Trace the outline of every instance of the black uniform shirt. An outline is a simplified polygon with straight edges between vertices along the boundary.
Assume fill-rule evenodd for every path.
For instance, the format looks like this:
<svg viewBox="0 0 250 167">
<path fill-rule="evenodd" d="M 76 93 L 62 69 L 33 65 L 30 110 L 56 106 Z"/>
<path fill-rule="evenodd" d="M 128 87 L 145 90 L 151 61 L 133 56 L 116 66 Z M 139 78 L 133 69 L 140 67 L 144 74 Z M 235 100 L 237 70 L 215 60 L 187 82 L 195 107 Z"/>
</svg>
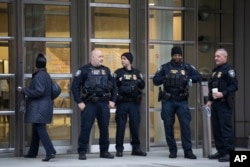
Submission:
<svg viewBox="0 0 250 167">
<path fill-rule="evenodd" d="M 108 77 L 108 79 L 112 84 L 112 88 L 110 94 L 111 92 L 111 101 L 115 102 L 116 100 L 117 94 L 117 90 L 115 84 L 114 79 L 109 68 L 105 66 L 95 67 L 90 64 L 92 63 L 88 63 L 77 70 L 74 77 L 72 84 L 71 89 L 75 102 L 78 103 L 82 102 L 82 95 L 81 95 L 84 91 L 84 85 L 88 76 L 88 75 L 93 68 L 104 70 Z"/>
<path fill-rule="evenodd" d="M 230 64 L 225 63 L 225 64 L 218 66 L 213 69 L 211 78 L 209 80 L 209 101 L 213 101 L 212 92 L 212 88 L 218 88 L 220 93 L 221 91 L 222 93 L 224 98 L 238 90 L 238 81 L 236 76 L 235 71 L 232 66 L 228 65 Z"/>
</svg>

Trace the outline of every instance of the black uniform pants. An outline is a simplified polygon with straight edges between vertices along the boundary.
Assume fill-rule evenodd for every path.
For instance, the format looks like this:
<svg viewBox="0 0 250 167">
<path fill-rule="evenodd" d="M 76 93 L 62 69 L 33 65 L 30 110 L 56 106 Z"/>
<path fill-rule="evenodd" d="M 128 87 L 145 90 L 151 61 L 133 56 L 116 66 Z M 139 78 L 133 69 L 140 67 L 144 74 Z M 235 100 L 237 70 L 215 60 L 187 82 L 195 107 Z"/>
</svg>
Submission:
<svg viewBox="0 0 250 167">
<path fill-rule="evenodd" d="M 124 139 L 126 124 L 128 117 L 129 119 L 129 124 L 131 139 L 131 144 L 133 149 L 137 149 L 140 148 L 139 132 L 140 116 L 140 111 L 139 104 L 137 104 L 134 102 L 122 102 L 117 104 L 116 115 L 115 117 L 117 126 L 116 133 L 116 150 L 120 152 L 122 152 L 124 149 L 123 142 L 124 144 Z"/>
<path fill-rule="evenodd" d="M 166 139 L 169 149 L 170 153 L 177 153 L 177 148 L 176 141 L 174 137 L 174 133 L 175 113 L 177 116 L 180 124 L 181 136 L 182 146 L 185 154 L 186 153 L 187 154 L 192 152 L 191 133 L 190 127 L 191 115 L 190 111 L 188 107 L 188 102 L 185 100 L 181 101 L 177 101 L 173 99 L 169 99 L 171 100 L 162 100 L 162 106 L 161 117 L 163 121 L 165 130 Z"/>
<path fill-rule="evenodd" d="M 78 153 L 81 154 L 86 154 L 88 147 L 90 134 L 95 118 L 97 118 L 97 121 L 99 129 L 100 136 L 99 137 L 100 152 L 107 152 L 109 148 L 110 141 L 109 140 L 109 132 L 108 127 L 109 129 L 110 114 L 110 110 L 108 107 L 108 101 L 98 101 L 96 102 L 87 102 L 84 111 L 81 112 L 81 129 L 78 142 Z"/>
<path fill-rule="evenodd" d="M 28 152 L 28 155 L 33 156 L 37 156 L 39 148 L 39 143 L 41 139 L 41 141 L 43 146 L 46 152 L 46 156 L 50 156 L 51 154 L 55 154 L 56 152 L 54 148 L 50 138 L 47 132 L 46 128 L 46 124 L 34 123 L 32 125 L 32 132 L 31 143 L 30 148 Z"/>
<path fill-rule="evenodd" d="M 235 149 L 233 138 L 232 118 L 232 111 L 228 105 L 227 102 L 218 101 L 214 101 L 212 104 L 211 109 L 211 120 L 213 132 L 214 139 L 216 148 L 218 152 L 222 155 L 227 154 Z"/>
</svg>

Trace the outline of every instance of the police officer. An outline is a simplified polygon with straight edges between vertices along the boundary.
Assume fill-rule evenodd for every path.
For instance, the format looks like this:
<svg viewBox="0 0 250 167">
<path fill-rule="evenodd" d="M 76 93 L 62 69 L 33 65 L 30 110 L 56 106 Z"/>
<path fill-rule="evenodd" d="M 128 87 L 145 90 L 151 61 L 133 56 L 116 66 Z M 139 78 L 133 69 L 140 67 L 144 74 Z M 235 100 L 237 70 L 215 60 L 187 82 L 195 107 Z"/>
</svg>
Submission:
<svg viewBox="0 0 250 167">
<path fill-rule="evenodd" d="M 208 156 L 209 159 L 217 159 L 221 162 L 226 162 L 230 160 L 229 152 L 234 150 L 235 146 L 234 147 L 232 121 L 232 113 L 233 108 L 232 104 L 233 102 L 234 94 L 238 89 L 238 81 L 235 74 L 235 70 L 227 63 L 228 54 L 226 50 L 221 48 L 221 49 L 216 50 L 215 55 L 215 61 L 216 67 L 213 69 L 211 78 L 210 78 L 208 83 L 209 89 L 209 100 L 206 105 L 211 108 L 211 120 L 215 145 L 217 152 L 214 154 Z"/>
<path fill-rule="evenodd" d="M 132 67 L 133 56 L 130 52 L 126 52 L 121 55 L 121 63 L 123 67 L 115 71 L 114 75 L 118 89 L 118 95 L 116 105 L 117 103 L 116 118 L 115 116 L 117 126 L 116 133 L 116 151 L 117 149 L 116 157 L 122 157 L 124 148 L 123 146 L 125 129 L 127 120 L 129 117 L 129 123 L 131 138 L 132 151 L 131 155 L 144 156 L 147 154 L 140 149 L 139 131 L 140 117 L 140 103 L 142 95 L 141 89 L 144 89 L 145 85 L 142 74 L 141 75 L 140 71 Z"/>
<path fill-rule="evenodd" d="M 78 104 L 79 109 L 81 112 L 81 129 L 79 138 L 78 143 L 78 152 L 80 160 L 86 160 L 86 154 L 88 146 L 90 134 L 91 129 L 96 117 L 100 133 L 99 143 L 100 147 L 100 157 L 112 159 L 114 156 L 108 152 L 110 142 L 109 139 L 109 134 L 108 127 L 109 129 L 110 111 L 109 107 L 114 109 L 117 92 L 113 77 L 111 74 L 110 69 L 102 65 L 103 61 L 103 53 L 99 50 L 92 50 L 91 62 L 78 69 L 73 80 L 71 90 L 73 94 L 75 102 Z"/>
<path fill-rule="evenodd" d="M 171 54 L 172 58 L 170 62 L 162 65 L 153 78 L 153 83 L 157 86 L 163 84 L 164 91 L 160 92 L 160 99 L 158 99 L 162 101 L 162 106 L 161 117 L 163 121 L 165 130 L 166 139 L 169 149 L 170 155 L 169 153 L 169 158 L 177 158 L 177 147 L 176 142 L 174 136 L 174 131 L 175 115 L 176 113 L 179 120 L 181 132 L 181 137 L 182 145 L 184 152 L 184 157 L 190 159 L 197 159 L 196 155 L 194 155 L 192 150 L 191 135 L 190 127 L 191 115 L 188 105 L 188 94 L 189 96 L 188 89 L 190 83 L 190 86 L 192 82 L 200 82 L 202 78 L 198 71 L 194 67 L 189 64 L 184 63 L 182 60 L 182 51 L 180 47 L 173 47 L 171 50 Z"/>
</svg>

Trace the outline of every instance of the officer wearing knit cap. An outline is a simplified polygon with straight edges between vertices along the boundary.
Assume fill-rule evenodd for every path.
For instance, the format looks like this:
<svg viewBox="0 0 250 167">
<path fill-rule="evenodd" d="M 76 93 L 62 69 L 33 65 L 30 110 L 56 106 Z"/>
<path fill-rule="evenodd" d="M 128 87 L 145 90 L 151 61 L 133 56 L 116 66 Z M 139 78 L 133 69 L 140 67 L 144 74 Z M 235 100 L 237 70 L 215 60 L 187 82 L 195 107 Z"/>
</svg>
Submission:
<svg viewBox="0 0 250 167">
<path fill-rule="evenodd" d="M 132 65 L 133 61 L 133 57 L 132 53 L 128 52 L 124 53 L 120 56 L 122 57 L 123 56 L 127 58 Z"/>
<path fill-rule="evenodd" d="M 142 96 L 142 91 L 145 87 L 145 82 L 141 73 L 139 70 L 132 67 L 133 56 L 130 52 L 126 52 L 121 55 L 121 63 L 123 67 L 118 69 L 114 72 L 114 76 L 118 90 L 118 95 L 116 103 L 117 104 L 115 120 L 116 120 L 116 152 L 116 157 L 123 157 L 124 145 L 124 134 L 127 120 L 129 120 L 129 126 L 131 134 L 131 140 L 132 150 L 131 154 L 135 156 L 145 156 L 148 154 L 140 149 L 140 143 L 139 135 L 140 113 L 140 103 Z"/>
<path fill-rule="evenodd" d="M 187 86 L 192 84 L 189 82 L 200 82 L 202 78 L 198 71 L 191 65 L 186 63 L 182 61 L 182 51 L 180 47 L 175 46 L 171 50 L 171 55 L 172 59 L 168 62 L 162 65 L 159 69 L 155 74 L 153 78 L 153 82 L 155 86 L 163 85 L 163 92 L 160 88 L 158 99 L 162 104 L 161 117 L 164 123 L 165 135 L 169 150 L 169 158 L 176 158 L 178 150 L 176 142 L 174 136 L 174 130 L 173 130 L 176 114 L 180 124 L 181 135 L 181 139 L 184 152 L 184 158 L 193 159 L 197 159 L 196 155 L 192 152 L 191 132 L 190 128 L 191 114 L 189 110 L 188 101 L 189 93 L 188 89 L 190 88 Z"/>
<path fill-rule="evenodd" d="M 39 53 L 36 59 L 36 68 L 45 68 L 46 66 L 46 59 L 44 55 L 40 53 Z"/>
<path fill-rule="evenodd" d="M 175 55 L 176 54 L 182 55 L 182 51 L 180 47 L 173 47 L 171 50 L 171 56 Z"/>
</svg>

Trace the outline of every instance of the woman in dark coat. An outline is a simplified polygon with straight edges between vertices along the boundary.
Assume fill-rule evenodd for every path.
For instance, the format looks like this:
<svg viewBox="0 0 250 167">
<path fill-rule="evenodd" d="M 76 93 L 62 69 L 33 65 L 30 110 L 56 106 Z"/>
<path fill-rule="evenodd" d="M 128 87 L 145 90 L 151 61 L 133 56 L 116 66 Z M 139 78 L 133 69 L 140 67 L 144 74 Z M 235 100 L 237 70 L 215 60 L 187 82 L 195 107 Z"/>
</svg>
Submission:
<svg viewBox="0 0 250 167">
<path fill-rule="evenodd" d="M 38 54 L 36 61 L 36 66 L 37 70 L 32 74 L 32 79 L 29 87 L 25 88 L 18 88 L 18 91 L 22 93 L 26 98 L 26 106 L 27 108 L 25 114 L 25 123 L 32 123 L 32 132 L 31 143 L 30 148 L 27 155 L 23 156 L 26 158 L 36 158 L 39 148 L 39 141 L 41 140 L 42 143 L 46 152 L 46 157 L 41 161 L 48 161 L 52 158 L 56 158 L 55 157 L 56 152 L 49 136 L 46 129 L 46 124 L 51 123 L 53 114 L 53 103 L 51 99 L 51 80 L 50 76 L 47 72 L 46 67 L 46 57 L 42 54 Z"/>
</svg>

